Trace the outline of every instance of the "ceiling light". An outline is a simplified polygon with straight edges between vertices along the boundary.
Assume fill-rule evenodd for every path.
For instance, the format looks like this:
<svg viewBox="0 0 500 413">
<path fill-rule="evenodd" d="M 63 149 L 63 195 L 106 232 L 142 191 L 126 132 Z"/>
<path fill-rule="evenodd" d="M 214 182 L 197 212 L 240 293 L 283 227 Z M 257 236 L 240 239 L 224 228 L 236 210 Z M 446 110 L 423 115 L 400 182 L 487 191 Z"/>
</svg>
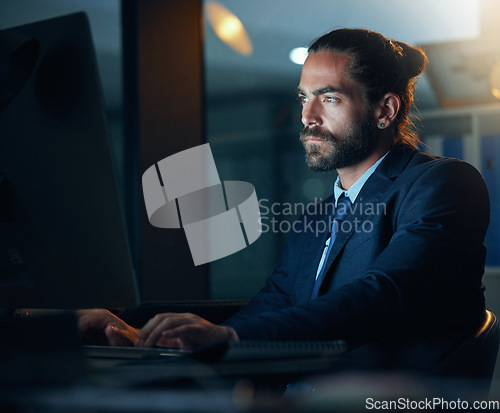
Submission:
<svg viewBox="0 0 500 413">
<path fill-rule="evenodd" d="M 236 16 L 222 5 L 216 2 L 208 2 L 206 5 L 206 12 L 208 19 L 216 34 L 221 40 L 242 55 L 250 55 L 253 50 L 252 44 L 248 36 L 242 23 L 237 16 Z"/>
<path fill-rule="evenodd" d="M 290 59 L 293 63 L 303 65 L 307 57 L 308 53 L 308 49 L 304 47 L 297 47 L 299 48 L 295 48 L 290 51 L 289 56 Z"/>
</svg>

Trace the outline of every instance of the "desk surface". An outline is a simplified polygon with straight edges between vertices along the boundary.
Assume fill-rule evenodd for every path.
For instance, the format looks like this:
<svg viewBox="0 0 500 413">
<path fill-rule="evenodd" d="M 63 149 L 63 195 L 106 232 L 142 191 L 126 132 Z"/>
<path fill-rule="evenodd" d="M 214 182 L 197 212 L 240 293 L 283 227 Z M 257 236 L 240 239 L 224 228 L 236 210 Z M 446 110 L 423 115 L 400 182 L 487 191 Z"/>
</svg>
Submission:
<svg viewBox="0 0 500 413">
<path fill-rule="evenodd" d="M 142 362 L 111 367 L 107 373 L 96 368 L 80 379 L 63 385 L 0 386 L 0 411 L 23 413 L 27 412 L 42 413 L 94 413 L 98 412 L 115 413 L 156 413 L 160 412 L 191 413 L 253 413 L 270 412 L 274 413 L 357 412 L 367 411 L 367 400 L 382 401 L 399 399 L 421 401 L 438 397 L 450 403 L 459 400 L 486 400 L 485 396 L 474 392 L 474 381 L 436 381 L 404 374 L 363 372 L 338 373 L 309 377 L 310 381 L 303 382 L 313 387 L 305 386 L 296 393 L 281 395 L 270 388 L 258 389 L 247 379 L 232 381 L 221 380 L 213 366 L 201 366 L 197 361 L 160 363 Z M 196 381 L 182 381 L 181 377 L 197 377 Z M 273 362 L 266 367 L 276 366 Z"/>
</svg>

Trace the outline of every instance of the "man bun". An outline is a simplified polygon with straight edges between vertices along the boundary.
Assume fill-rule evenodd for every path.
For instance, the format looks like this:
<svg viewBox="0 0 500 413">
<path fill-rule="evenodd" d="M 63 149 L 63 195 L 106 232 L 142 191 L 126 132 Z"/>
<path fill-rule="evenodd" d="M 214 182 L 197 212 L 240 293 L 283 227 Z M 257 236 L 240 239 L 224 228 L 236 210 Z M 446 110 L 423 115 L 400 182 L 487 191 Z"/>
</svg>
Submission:
<svg viewBox="0 0 500 413">
<path fill-rule="evenodd" d="M 428 62 L 427 57 L 422 49 L 417 47 L 414 47 L 402 42 L 396 42 L 401 48 L 404 59 L 406 66 L 407 72 L 410 79 L 416 77 L 421 74 L 424 70 Z"/>
</svg>

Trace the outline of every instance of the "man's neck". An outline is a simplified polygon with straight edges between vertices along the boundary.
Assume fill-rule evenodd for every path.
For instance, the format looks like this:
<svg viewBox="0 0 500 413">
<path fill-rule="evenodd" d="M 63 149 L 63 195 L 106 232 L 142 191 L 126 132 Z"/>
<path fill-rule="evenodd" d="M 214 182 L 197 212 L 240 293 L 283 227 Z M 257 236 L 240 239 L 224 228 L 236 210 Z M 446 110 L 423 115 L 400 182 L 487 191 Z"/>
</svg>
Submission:
<svg viewBox="0 0 500 413">
<path fill-rule="evenodd" d="M 389 146 L 384 146 L 379 148 L 378 148 L 370 154 L 367 158 L 360 162 L 354 165 L 348 167 L 337 169 L 342 187 L 345 190 L 349 190 L 352 185 L 372 166 L 381 158 L 385 155 L 390 148 Z"/>
</svg>

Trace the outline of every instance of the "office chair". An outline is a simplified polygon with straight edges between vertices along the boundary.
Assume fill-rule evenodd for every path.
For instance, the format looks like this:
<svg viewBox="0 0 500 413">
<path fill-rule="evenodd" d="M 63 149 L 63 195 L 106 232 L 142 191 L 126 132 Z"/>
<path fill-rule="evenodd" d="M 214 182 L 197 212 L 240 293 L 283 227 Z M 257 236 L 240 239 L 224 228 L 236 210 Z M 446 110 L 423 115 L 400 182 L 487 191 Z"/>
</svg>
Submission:
<svg viewBox="0 0 500 413">
<path fill-rule="evenodd" d="M 485 309 L 485 316 L 482 324 L 475 334 L 464 341 L 449 355 L 444 359 L 436 369 L 435 373 L 440 376 L 479 379 L 483 381 L 485 387 L 489 389 L 491 382 L 496 362 L 499 346 L 499 325 L 497 317 L 491 312 Z"/>
</svg>

